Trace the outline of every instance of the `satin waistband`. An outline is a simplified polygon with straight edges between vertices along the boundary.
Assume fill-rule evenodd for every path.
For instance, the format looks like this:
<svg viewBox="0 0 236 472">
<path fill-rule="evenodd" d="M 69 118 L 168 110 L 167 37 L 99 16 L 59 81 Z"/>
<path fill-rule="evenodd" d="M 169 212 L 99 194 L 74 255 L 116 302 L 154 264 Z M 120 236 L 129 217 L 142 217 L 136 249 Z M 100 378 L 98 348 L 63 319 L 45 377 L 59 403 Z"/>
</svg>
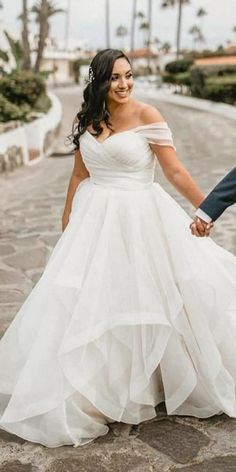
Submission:
<svg viewBox="0 0 236 472">
<path fill-rule="evenodd" d="M 142 190 L 149 189 L 152 187 L 153 183 L 152 181 L 148 182 L 137 182 L 130 180 L 126 180 L 116 179 L 109 181 L 104 180 L 96 179 L 90 177 L 89 182 L 95 185 L 101 186 L 105 188 L 111 188 L 125 190 Z"/>
</svg>

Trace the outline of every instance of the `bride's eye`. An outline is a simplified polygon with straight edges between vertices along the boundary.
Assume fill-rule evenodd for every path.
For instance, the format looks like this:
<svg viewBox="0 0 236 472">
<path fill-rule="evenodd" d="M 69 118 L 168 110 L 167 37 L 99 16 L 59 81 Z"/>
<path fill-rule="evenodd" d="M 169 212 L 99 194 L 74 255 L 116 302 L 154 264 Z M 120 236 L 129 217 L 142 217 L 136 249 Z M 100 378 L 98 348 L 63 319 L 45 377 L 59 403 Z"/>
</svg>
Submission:
<svg viewBox="0 0 236 472">
<path fill-rule="evenodd" d="M 125 77 L 130 78 L 134 76 L 132 75 L 134 74 L 130 73 Z"/>
<path fill-rule="evenodd" d="M 117 77 L 116 76 L 112 76 L 111 79 L 111 81 L 116 81 L 117 79 Z"/>
</svg>

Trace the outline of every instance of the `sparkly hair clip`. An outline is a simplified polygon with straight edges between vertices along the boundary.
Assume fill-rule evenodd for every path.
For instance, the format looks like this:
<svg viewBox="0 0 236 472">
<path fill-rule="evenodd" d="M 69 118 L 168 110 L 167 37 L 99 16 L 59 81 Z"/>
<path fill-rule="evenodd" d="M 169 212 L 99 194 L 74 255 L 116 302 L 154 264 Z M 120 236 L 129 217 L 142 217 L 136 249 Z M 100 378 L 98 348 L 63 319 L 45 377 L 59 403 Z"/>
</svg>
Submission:
<svg viewBox="0 0 236 472">
<path fill-rule="evenodd" d="M 93 83 L 92 82 L 95 78 L 93 71 L 91 66 L 89 66 L 89 83 Z"/>
</svg>

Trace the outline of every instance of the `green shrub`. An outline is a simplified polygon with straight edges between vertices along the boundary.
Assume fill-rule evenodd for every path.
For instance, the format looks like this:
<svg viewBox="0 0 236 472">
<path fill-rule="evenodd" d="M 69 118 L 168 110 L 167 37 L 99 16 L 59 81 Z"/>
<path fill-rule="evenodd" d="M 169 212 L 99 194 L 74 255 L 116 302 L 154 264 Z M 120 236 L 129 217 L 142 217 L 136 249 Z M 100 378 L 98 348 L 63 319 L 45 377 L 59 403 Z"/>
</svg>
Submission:
<svg viewBox="0 0 236 472">
<path fill-rule="evenodd" d="M 188 72 L 183 72 L 185 73 L 171 74 L 167 73 L 163 73 L 162 78 L 163 82 L 178 85 L 183 85 L 190 86 L 191 82 L 190 81 L 190 73 Z"/>
<path fill-rule="evenodd" d="M 5 122 L 13 120 L 23 120 L 27 117 L 26 116 L 30 109 L 27 105 L 20 107 L 12 103 L 6 98 L 1 94 L 0 95 L 0 122 Z"/>
<path fill-rule="evenodd" d="M 31 72 L 19 72 L 15 71 L 15 72 L 11 74 L 0 79 L 0 93 L 11 102 L 17 105 L 21 105 L 26 103 L 30 105 L 30 106 L 34 106 L 39 96 L 46 93 L 46 89 L 44 80 L 39 74 L 35 74 Z"/>
<path fill-rule="evenodd" d="M 207 80 L 205 86 L 204 94 L 206 98 L 215 101 L 224 102 L 230 104 L 236 104 L 236 75 L 232 76 L 232 75 L 221 77 L 213 77 Z"/>
<path fill-rule="evenodd" d="M 195 66 L 198 67 L 203 72 L 206 77 L 217 76 L 233 75 L 235 75 L 236 73 L 236 65 L 225 65 L 219 64 L 221 65 L 213 65 Z"/>
<path fill-rule="evenodd" d="M 166 83 L 176 84 L 176 75 L 165 72 L 163 73 L 162 74 L 162 81 Z"/>
<path fill-rule="evenodd" d="M 171 74 L 175 74 L 187 72 L 193 64 L 193 60 L 189 59 L 182 59 L 180 60 L 172 61 L 165 66 L 165 71 Z"/>
<path fill-rule="evenodd" d="M 178 72 L 182 65 L 180 64 L 184 62 L 183 66 L 186 70 L 187 62 L 191 65 L 191 61 L 184 60 L 186 61 L 177 61 L 167 64 L 166 69 L 162 76 L 163 82 L 170 83 L 180 87 L 185 86 L 189 87 L 192 96 L 230 104 L 236 104 L 236 66 L 227 65 L 193 66 L 183 72 Z"/>
<path fill-rule="evenodd" d="M 190 74 L 189 72 L 185 72 L 177 74 L 176 74 L 175 78 L 176 80 L 176 84 L 181 85 L 189 86 L 191 85 Z"/>
<path fill-rule="evenodd" d="M 49 97 L 45 94 L 41 94 L 38 98 L 34 105 L 34 110 L 41 113 L 45 113 L 50 109 L 51 105 L 51 101 Z"/>
<path fill-rule="evenodd" d="M 201 68 L 196 67 L 192 67 L 190 73 L 190 86 L 191 94 L 196 97 L 203 98 L 204 98 L 205 80 L 205 75 Z"/>
</svg>

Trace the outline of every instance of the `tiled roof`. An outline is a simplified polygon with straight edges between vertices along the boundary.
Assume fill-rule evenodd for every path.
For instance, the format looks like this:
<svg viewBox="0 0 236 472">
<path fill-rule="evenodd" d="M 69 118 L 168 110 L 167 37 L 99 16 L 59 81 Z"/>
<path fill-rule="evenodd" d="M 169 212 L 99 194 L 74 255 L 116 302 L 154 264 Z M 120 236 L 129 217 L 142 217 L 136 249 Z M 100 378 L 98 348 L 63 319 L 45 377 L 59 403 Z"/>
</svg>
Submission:
<svg viewBox="0 0 236 472">
<path fill-rule="evenodd" d="M 224 48 L 225 52 L 232 54 L 236 54 L 236 45 L 232 44 L 230 45 L 229 46 Z"/>
<path fill-rule="evenodd" d="M 153 57 L 158 57 L 158 55 L 159 54 L 155 53 L 147 48 L 139 48 L 141 49 L 136 49 L 133 51 L 126 51 L 127 55 L 132 59 L 132 58 L 136 58 Z"/>
<path fill-rule="evenodd" d="M 225 56 L 219 56 L 213 57 L 215 56 L 210 57 L 197 59 L 195 60 L 195 64 L 200 66 L 209 65 L 236 65 L 236 55 L 229 55 Z"/>
</svg>

